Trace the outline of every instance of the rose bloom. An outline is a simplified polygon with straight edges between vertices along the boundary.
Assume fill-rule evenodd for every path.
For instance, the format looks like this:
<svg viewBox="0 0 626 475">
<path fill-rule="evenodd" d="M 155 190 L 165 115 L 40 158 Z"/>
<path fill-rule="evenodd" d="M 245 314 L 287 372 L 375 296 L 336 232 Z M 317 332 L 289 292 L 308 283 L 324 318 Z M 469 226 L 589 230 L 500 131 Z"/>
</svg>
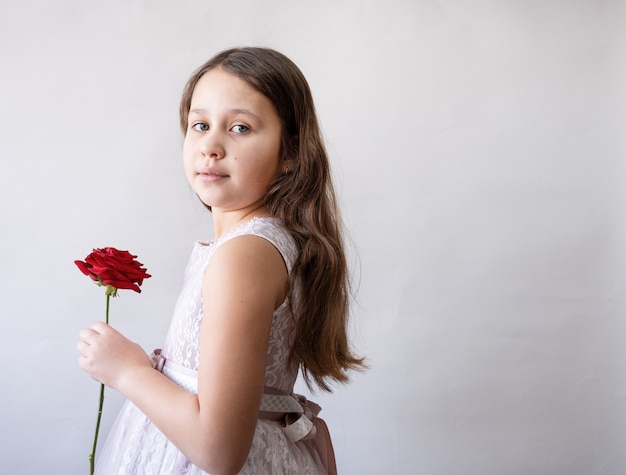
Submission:
<svg viewBox="0 0 626 475">
<path fill-rule="evenodd" d="M 116 289 L 127 289 L 141 292 L 140 286 L 142 285 L 144 279 L 151 277 L 141 263 L 135 260 L 137 256 L 131 254 L 125 250 L 120 250 L 110 247 L 106 247 L 101 249 L 95 249 L 82 261 L 78 260 L 74 262 L 82 272 L 100 285 L 110 286 Z"/>
</svg>

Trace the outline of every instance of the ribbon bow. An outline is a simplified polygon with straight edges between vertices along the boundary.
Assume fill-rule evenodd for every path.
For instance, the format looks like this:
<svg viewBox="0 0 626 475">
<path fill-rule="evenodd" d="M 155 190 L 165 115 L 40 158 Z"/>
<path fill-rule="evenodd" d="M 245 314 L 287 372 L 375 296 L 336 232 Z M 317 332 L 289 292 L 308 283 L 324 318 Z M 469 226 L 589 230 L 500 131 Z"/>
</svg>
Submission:
<svg viewBox="0 0 626 475">
<path fill-rule="evenodd" d="M 321 407 L 300 394 L 288 394 L 276 389 L 266 387 L 263 395 L 260 409 L 262 414 L 268 414 L 272 416 L 283 416 L 284 425 L 283 430 L 291 441 L 311 440 L 315 446 L 326 468 L 329 475 L 336 475 L 336 464 L 330 434 L 324 420 L 318 417 Z"/>
<path fill-rule="evenodd" d="M 263 396 L 260 410 L 263 412 L 284 414 L 285 432 L 291 441 L 296 442 L 300 440 L 306 440 L 315 438 L 316 434 L 316 427 L 313 421 L 317 416 L 321 409 L 319 405 L 307 400 L 304 396 L 297 394 L 271 394 L 277 390 L 267 388 Z"/>
</svg>

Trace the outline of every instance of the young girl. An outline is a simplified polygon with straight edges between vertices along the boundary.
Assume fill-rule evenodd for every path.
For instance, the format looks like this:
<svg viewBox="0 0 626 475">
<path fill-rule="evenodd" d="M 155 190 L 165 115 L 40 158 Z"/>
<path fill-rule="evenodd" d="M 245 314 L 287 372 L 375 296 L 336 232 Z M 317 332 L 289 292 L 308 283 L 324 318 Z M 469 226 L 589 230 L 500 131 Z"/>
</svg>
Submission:
<svg viewBox="0 0 626 475">
<path fill-rule="evenodd" d="M 137 345 L 103 322 L 80 331 L 80 366 L 95 379 L 122 392 L 127 400 L 102 449 L 95 472 L 102 474 L 303 474 L 336 473 L 333 450 L 325 423 L 317 417 L 319 407 L 292 392 L 299 368 L 308 384 L 329 391 L 331 382 L 347 382 L 347 371 L 361 368 L 364 363 L 351 352 L 347 339 L 348 293 L 347 267 L 327 155 L 322 140 L 309 87 L 298 67 L 281 53 L 260 47 L 225 50 L 199 68 L 186 84 L 180 106 L 181 127 L 184 135 L 184 170 L 191 186 L 212 214 L 216 239 L 195 244 L 186 270 L 184 283 L 164 346 L 150 357 Z"/>
</svg>

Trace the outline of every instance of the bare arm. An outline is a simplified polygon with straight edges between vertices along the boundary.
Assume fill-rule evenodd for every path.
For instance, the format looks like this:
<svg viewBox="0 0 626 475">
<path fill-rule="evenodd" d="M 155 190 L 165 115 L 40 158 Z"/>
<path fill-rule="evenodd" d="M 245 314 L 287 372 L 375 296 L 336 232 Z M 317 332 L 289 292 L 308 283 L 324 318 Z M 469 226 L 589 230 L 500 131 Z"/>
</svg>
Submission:
<svg viewBox="0 0 626 475">
<path fill-rule="evenodd" d="M 152 368 L 144 352 L 113 329 L 97 323 L 84 340 L 87 346 L 95 346 L 98 360 L 83 356 L 81 364 L 94 377 L 119 390 L 145 413 L 152 421 L 194 464 L 211 473 L 237 473 L 245 463 L 253 438 L 263 390 L 268 339 L 274 309 L 284 300 L 287 290 L 287 272 L 280 253 L 266 240 L 253 236 L 240 236 L 222 245 L 212 258 L 203 285 L 204 312 L 200 338 L 200 353 L 198 387 L 198 395 L 185 391 Z"/>
</svg>

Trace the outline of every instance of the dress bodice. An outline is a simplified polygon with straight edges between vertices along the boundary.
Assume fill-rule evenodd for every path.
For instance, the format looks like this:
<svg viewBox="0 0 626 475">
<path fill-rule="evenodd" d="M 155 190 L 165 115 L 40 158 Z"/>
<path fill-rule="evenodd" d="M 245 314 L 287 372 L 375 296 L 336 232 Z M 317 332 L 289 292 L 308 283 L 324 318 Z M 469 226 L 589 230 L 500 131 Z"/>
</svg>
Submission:
<svg viewBox="0 0 626 475">
<path fill-rule="evenodd" d="M 208 243 L 196 242 L 185 271 L 182 289 L 175 307 L 173 318 L 161 353 L 166 359 L 197 372 L 200 351 L 199 338 L 204 308 L 202 293 L 203 280 L 211 258 L 220 246 L 231 239 L 243 235 L 253 235 L 261 237 L 273 244 L 284 259 L 288 272 L 291 271 L 297 256 L 296 242 L 277 218 L 254 218 L 245 222 L 216 240 Z M 274 311 L 270 335 L 266 363 L 265 386 L 291 392 L 296 379 L 298 368 L 289 360 L 295 333 L 295 321 L 288 298 Z M 292 292 L 292 297 L 298 292 Z"/>
</svg>

